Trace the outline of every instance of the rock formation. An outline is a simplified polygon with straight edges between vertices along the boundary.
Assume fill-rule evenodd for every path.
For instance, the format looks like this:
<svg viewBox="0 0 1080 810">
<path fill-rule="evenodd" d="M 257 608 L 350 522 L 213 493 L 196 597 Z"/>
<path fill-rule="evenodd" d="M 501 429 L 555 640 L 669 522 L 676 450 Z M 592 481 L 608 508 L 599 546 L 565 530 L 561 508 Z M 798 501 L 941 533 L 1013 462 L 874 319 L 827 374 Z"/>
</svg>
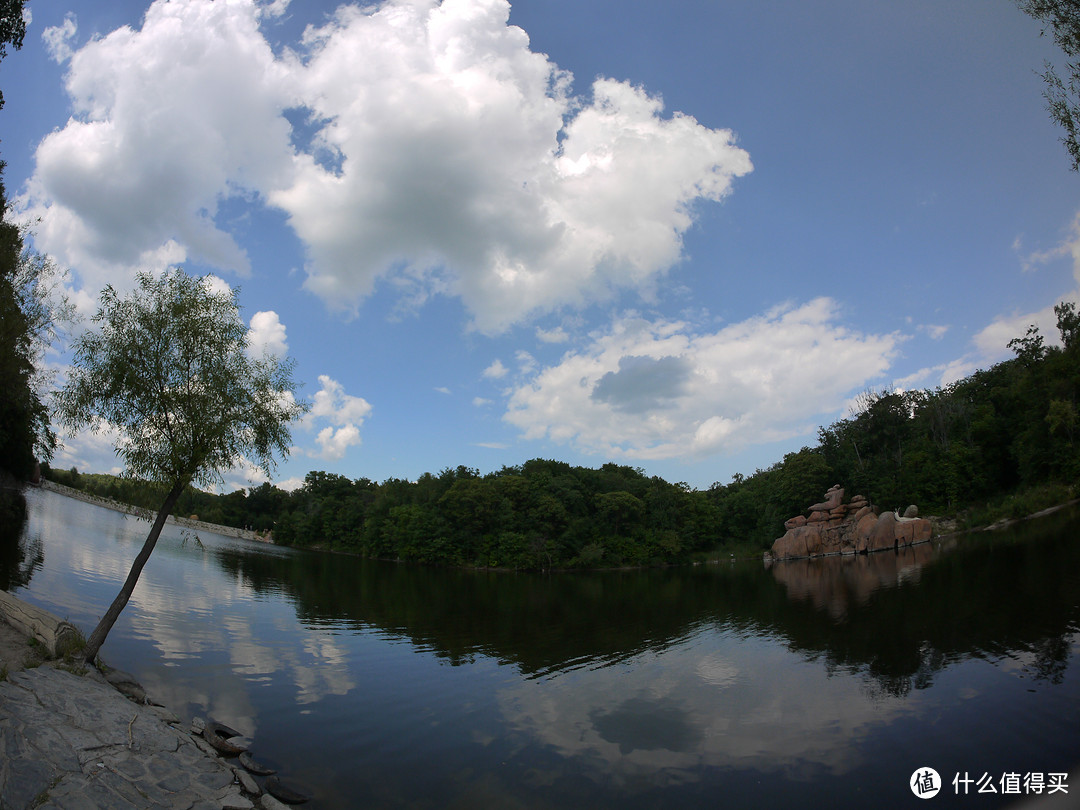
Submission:
<svg viewBox="0 0 1080 810">
<path fill-rule="evenodd" d="M 828 554 L 859 553 L 892 549 L 928 541 L 931 537 L 932 529 L 930 521 L 916 517 L 918 510 L 914 505 L 908 507 L 902 517 L 890 510 L 878 515 L 863 496 L 857 495 L 844 504 L 844 490 L 836 484 L 826 493 L 824 501 L 809 507 L 810 516 L 798 515 L 785 522 L 786 534 L 774 542 L 771 553 L 777 559 L 808 557 Z"/>
</svg>

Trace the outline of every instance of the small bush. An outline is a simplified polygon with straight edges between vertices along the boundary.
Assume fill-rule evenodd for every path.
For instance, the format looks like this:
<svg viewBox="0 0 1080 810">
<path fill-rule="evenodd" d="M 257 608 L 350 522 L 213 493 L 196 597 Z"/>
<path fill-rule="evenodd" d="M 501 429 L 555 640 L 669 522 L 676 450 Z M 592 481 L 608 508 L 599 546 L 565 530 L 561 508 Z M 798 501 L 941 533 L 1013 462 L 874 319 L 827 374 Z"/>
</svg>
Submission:
<svg viewBox="0 0 1080 810">
<path fill-rule="evenodd" d="M 44 663 L 44 657 L 36 651 L 32 651 L 27 653 L 24 659 L 23 664 L 24 669 L 33 669 L 39 667 Z"/>
<path fill-rule="evenodd" d="M 57 644 L 57 657 L 69 662 L 78 658 L 80 654 L 86 647 L 86 639 L 82 632 L 77 628 L 73 628 L 73 632 L 63 634 Z"/>
</svg>

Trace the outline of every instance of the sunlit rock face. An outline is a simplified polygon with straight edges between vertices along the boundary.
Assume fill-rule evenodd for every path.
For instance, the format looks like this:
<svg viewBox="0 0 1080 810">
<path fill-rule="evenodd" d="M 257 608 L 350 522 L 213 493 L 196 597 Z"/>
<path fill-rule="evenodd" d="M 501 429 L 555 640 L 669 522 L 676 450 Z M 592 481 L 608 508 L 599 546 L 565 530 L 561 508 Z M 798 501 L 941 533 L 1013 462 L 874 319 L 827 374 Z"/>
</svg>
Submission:
<svg viewBox="0 0 1080 810">
<path fill-rule="evenodd" d="M 863 495 L 857 495 L 844 503 L 844 489 L 835 484 L 826 494 L 823 501 L 809 507 L 810 516 L 798 515 L 785 522 L 786 533 L 772 544 L 771 555 L 777 559 L 808 557 L 827 554 L 862 553 L 898 548 L 928 541 L 933 533 L 930 520 L 916 517 L 918 511 L 915 506 L 909 506 L 902 517 L 891 511 L 882 512 L 879 516 Z"/>
</svg>

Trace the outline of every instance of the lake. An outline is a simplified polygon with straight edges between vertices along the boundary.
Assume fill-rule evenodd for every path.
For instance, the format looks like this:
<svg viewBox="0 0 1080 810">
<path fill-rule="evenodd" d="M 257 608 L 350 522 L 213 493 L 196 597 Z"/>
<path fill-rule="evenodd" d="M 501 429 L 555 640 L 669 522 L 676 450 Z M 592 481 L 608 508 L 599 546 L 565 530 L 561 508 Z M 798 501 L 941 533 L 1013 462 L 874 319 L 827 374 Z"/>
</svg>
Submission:
<svg viewBox="0 0 1080 810">
<path fill-rule="evenodd" d="M 997 532 L 954 538 L 895 553 L 765 565 L 758 559 L 659 570 L 542 574 L 441 570 L 280 548 L 167 526 L 133 596 L 100 653 L 108 664 L 133 673 L 153 697 L 186 718 L 209 715 L 253 737 L 255 758 L 280 767 L 285 781 L 314 793 L 316 808 L 477 808 L 910 807 L 917 803 L 912 777 L 933 767 L 943 783 L 931 806 L 1002 807 L 1026 798 L 1045 805 L 1050 782 L 1064 783 L 1074 801 L 1080 796 L 1080 514 L 1075 508 Z M 88 634 L 118 590 L 150 526 L 140 520 L 46 491 L 29 491 L 30 517 L 17 548 L 0 552 L 0 585 L 72 622 Z"/>
</svg>

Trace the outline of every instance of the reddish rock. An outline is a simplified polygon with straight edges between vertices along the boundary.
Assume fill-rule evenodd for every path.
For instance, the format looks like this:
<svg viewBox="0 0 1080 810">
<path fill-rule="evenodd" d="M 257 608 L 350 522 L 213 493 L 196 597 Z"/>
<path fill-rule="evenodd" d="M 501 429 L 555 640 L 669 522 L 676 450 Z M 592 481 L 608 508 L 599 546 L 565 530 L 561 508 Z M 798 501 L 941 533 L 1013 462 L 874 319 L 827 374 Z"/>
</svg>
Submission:
<svg viewBox="0 0 1080 810">
<path fill-rule="evenodd" d="M 833 485 L 826 494 L 824 502 L 812 505 L 809 509 L 811 512 L 828 511 L 842 504 L 844 491 L 839 485 Z"/>
<path fill-rule="evenodd" d="M 913 521 L 896 521 L 894 529 L 895 545 L 899 547 L 904 546 L 911 546 L 914 533 L 914 528 Z"/>
<path fill-rule="evenodd" d="M 783 536 L 775 540 L 769 551 L 765 555 L 765 560 L 768 565 L 770 558 L 789 558 L 797 555 L 793 553 L 794 550 L 791 546 L 791 538 L 792 530 L 788 530 Z"/>
<path fill-rule="evenodd" d="M 931 521 L 923 518 L 919 518 L 914 521 L 915 530 L 913 536 L 913 543 L 922 543 L 927 542 L 932 538 L 933 532 L 933 527 Z"/>
<path fill-rule="evenodd" d="M 896 515 L 891 511 L 886 511 L 879 516 L 871 532 L 867 548 L 868 551 L 877 551 L 896 547 Z"/>
<path fill-rule="evenodd" d="M 896 525 L 896 537 L 899 545 L 911 545 L 928 541 L 932 535 L 932 524 L 928 520 L 920 518 L 913 519 L 900 519 Z"/>
<path fill-rule="evenodd" d="M 877 516 L 872 513 L 869 509 L 856 520 L 855 538 L 855 542 L 854 546 L 856 551 L 861 552 L 869 549 L 870 538 L 874 528 L 877 523 Z"/>
<path fill-rule="evenodd" d="M 824 502 L 811 506 L 811 517 L 796 516 L 785 522 L 786 534 L 773 543 L 772 556 L 781 559 L 843 553 L 866 552 L 900 548 L 928 541 L 932 535 L 932 526 L 929 521 L 919 518 L 898 518 L 894 512 L 889 511 L 877 516 L 861 495 L 846 504 L 841 503 L 843 491 L 838 485 L 830 489 Z M 908 514 L 915 510 L 909 506 Z"/>
<path fill-rule="evenodd" d="M 805 542 L 802 538 L 800 528 L 796 528 L 787 530 L 784 536 L 774 542 L 772 549 L 772 555 L 780 559 L 787 558 L 808 556 Z"/>
</svg>

